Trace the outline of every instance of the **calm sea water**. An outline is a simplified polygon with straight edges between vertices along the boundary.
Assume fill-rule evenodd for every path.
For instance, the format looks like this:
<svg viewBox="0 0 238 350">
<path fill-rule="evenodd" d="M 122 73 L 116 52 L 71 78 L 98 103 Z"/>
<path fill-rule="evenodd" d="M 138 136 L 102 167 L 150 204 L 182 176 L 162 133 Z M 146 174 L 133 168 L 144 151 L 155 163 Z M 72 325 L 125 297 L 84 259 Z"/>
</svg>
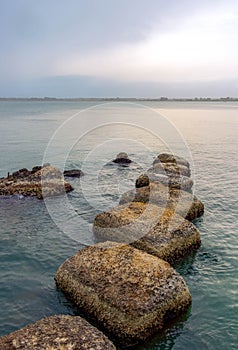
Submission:
<svg viewBox="0 0 238 350">
<path fill-rule="evenodd" d="M 64 198 L 57 198 L 57 205 L 61 203 L 66 209 L 64 213 L 51 211 L 55 203 L 26 198 L 0 198 L 0 301 L 1 305 L 0 322 L 0 336 L 8 333 L 46 316 L 62 313 L 77 314 L 77 309 L 55 288 L 54 277 L 57 268 L 64 260 L 86 244 L 92 244 L 94 240 L 91 230 L 92 221 L 97 212 L 117 205 L 121 193 L 133 187 L 135 178 L 149 166 L 157 154 L 165 150 L 175 150 L 180 154 L 188 157 L 192 163 L 196 194 L 204 202 L 206 209 L 205 216 L 195 222 L 202 235 L 202 246 L 197 252 L 176 266 L 188 284 L 193 298 L 192 307 L 186 318 L 159 336 L 137 348 L 141 349 L 194 349 L 198 350 L 237 349 L 238 339 L 238 231 L 237 227 L 238 205 L 237 199 L 238 167 L 238 103 L 145 103 L 146 107 L 123 103 L 101 105 L 83 112 L 81 111 L 93 105 L 85 102 L 17 102 L 0 102 L 0 176 L 24 167 L 30 168 L 47 160 L 62 168 L 82 167 L 86 174 L 82 180 L 72 180 L 75 191 L 70 194 L 66 204 Z M 120 151 L 125 151 L 136 162 L 126 168 L 114 166 L 108 162 Z"/>
</svg>

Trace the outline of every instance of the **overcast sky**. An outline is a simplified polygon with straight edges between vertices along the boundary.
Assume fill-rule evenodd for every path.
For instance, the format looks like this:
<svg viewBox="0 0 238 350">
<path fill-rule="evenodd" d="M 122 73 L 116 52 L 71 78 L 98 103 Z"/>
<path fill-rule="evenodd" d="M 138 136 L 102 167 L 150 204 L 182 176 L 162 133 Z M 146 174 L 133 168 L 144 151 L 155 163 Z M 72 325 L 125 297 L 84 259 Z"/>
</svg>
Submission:
<svg viewBox="0 0 238 350">
<path fill-rule="evenodd" d="M 238 1 L 232 0 L 162 0 L 46 0 L 0 0 L 0 96 L 10 96 L 25 97 L 30 96 L 85 97 L 119 96 L 146 97 L 238 96 Z"/>
</svg>

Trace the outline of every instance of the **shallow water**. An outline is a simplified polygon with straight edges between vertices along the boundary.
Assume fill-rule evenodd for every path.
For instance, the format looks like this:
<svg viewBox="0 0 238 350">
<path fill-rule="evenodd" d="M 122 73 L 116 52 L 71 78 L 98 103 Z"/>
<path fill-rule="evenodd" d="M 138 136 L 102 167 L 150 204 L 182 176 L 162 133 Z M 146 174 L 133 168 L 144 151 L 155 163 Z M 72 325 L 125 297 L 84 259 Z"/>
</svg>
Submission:
<svg viewBox="0 0 238 350">
<path fill-rule="evenodd" d="M 167 118 L 151 117 L 156 113 L 136 105 L 120 104 L 102 105 L 95 109 L 80 114 L 76 121 L 65 123 L 63 128 L 52 138 L 53 134 L 62 123 L 81 110 L 91 105 L 85 102 L 0 102 L 0 145 L 1 149 L 0 176 L 24 167 L 30 168 L 42 162 L 48 142 L 52 140 L 47 155 L 54 165 L 62 166 L 61 159 L 65 156 L 65 167 L 70 168 L 78 166 L 84 169 L 85 177 L 80 180 L 72 180 L 75 191 L 70 194 L 66 205 L 63 198 L 58 198 L 68 210 L 63 214 L 65 226 L 60 222 L 61 212 L 49 215 L 49 203 L 29 198 L 20 200 L 16 197 L 0 199 L 0 279 L 1 283 L 0 294 L 1 311 L 0 316 L 0 335 L 6 334 L 42 317 L 61 313 L 78 314 L 77 309 L 65 299 L 62 293 L 55 288 L 54 275 L 59 265 L 68 257 L 73 254 L 85 244 L 92 244 L 94 239 L 90 230 L 93 219 L 97 212 L 117 205 L 121 193 L 133 187 L 135 178 L 149 166 L 157 154 L 166 149 L 177 149 L 179 154 L 184 155 L 187 151 L 191 153 L 194 165 L 195 191 L 198 197 L 204 202 L 206 209 L 205 216 L 195 222 L 202 235 L 202 245 L 198 252 L 187 258 L 176 267 L 186 280 L 193 298 L 192 308 L 186 319 L 138 348 L 151 350 L 166 349 L 236 349 L 238 340 L 238 301 L 237 281 L 238 277 L 237 193 L 238 171 L 238 103 L 145 103 L 149 107 L 163 114 Z M 131 166 L 123 168 L 108 163 L 119 151 L 126 151 L 135 162 Z M 142 128 L 143 118 L 148 122 L 147 130 Z M 82 130 L 88 130 L 87 134 L 82 134 Z M 110 114 L 114 123 L 110 123 Z M 183 136 L 179 140 L 178 132 Z M 117 123 L 122 117 L 122 124 Z M 90 120 L 91 113 L 95 119 Z"/>
</svg>

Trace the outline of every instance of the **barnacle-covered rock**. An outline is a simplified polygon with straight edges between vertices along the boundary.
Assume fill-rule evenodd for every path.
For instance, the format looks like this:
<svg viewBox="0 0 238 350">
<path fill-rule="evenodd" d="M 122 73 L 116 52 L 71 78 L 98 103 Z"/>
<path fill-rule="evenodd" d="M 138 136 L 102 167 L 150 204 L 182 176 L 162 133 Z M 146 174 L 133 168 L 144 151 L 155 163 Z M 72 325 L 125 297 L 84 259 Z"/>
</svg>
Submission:
<svg viewBox="0 0 238 350">
<path fill-rule="evenodd" d="M 178 214 L 190 221 L 194 220 L 204 214 L 204 206 L 202 202 L 195 196 L 188 192 L 176 189 L 170 189 L 160 183 L 155 183 L 151 182 L 149 186 L 137 188 L 133 190 L 127 192 L 122 195 L 120 199 L 120 204 L 123 204 L 131 202 L 139 202 L 156 204 L 156 205 L 173 210 Z"/>
<path fill-rule="evenodd" d="M 48 165 L 42 167 L 40 166 L 35 167 L 30 171 L 24 168 L 12 174 L 8 174 L 7 178 L 0 179 L 0 195 L 6 196 L 11 195 L 36 196 L 40 199 L 50 196 L 58 195 L 63 193 L 68 192 L 73 190 L 72 186 L 67 182 L 65 181 L 61 172 L 58 168 L 52 166 Z"/>
<path fill-rule="evenodd" d="M 56 283 L 77 306 L 89 317 L 96 320 L 101 327 L 124 347 L 128 345 L 136 344 L 170 324 L 171 320 L 186 312 L 191 302 L 191 297 L 188 289 L 182 277 L 166 262 L 128 245 L 110 242 L 105 242 L 81 250 L 62 264 L 56 274 Z"/>
<path fill-rule="evenodd" d="M 7 335 L 0 337 L 0 349 L 3 350 L 76 350 L 87 350 L 91 349 L 98 350 L 116 350 L 116 347 L 112 343 L 105 335 L 82 318 L 78 316 L 57 315 L 42 319 L 19 330 Z"/>
<path fill-rule="evenodd" d="M 193 224 L 174 212 L 175 210 L 165 209 L 156 205 L 139 202 L 132 202 L 127 204 L 121 205 L 109 211 L 98 214 L 94 220 L 93 231 L 97 239 L 100 241 L 106 240 L 129 243 L 134 246 L 167 261 L 172 264 L 176 263 L 180 259 L 199 247 L 201 243 L 199 231 Z"/>
</svg>

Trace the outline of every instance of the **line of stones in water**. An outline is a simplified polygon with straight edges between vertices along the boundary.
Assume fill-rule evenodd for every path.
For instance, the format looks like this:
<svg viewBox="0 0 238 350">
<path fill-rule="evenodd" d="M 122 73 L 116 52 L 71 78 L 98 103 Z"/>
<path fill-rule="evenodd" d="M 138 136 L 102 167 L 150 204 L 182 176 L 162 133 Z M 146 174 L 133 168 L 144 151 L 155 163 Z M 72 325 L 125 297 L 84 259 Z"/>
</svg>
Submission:
<svg viewBox="0 0 238 350">
<path fill-rule="evenodd" d="M 83 249 L 65 261 L 59 268 L 55 276 L 56 284 L 84 313 L 90 322 L 96 323 L 101 332 L 80 317 L 60 315 L 41 320 L 20 330 L 0 338 L 0 349 L 39 349 L 115 349 L 114 345 L 101 331 L 105 333 L 110 339 L 123 348 L 137 344 L 170 325 L 173 320 L 186 313 L 191 305 L 191 296 L 185 281 L 172 267 L 177 261 L 199 247 L 201 243 L 199 232 L 191 221 L 202 215 L 205 207 L 191 192 L 193 182 L 190 176 L 190 165 L 184 158 L 163 154 L 158 156 L 149 170 L 137 179 L 135 189 L 124 194 L 121 198 L 119 206 L 96 216 L 93 228 L 95 236 L 100 243 Z M 115 161 L 120 165 L 120 160 Z"/>
</svg>

